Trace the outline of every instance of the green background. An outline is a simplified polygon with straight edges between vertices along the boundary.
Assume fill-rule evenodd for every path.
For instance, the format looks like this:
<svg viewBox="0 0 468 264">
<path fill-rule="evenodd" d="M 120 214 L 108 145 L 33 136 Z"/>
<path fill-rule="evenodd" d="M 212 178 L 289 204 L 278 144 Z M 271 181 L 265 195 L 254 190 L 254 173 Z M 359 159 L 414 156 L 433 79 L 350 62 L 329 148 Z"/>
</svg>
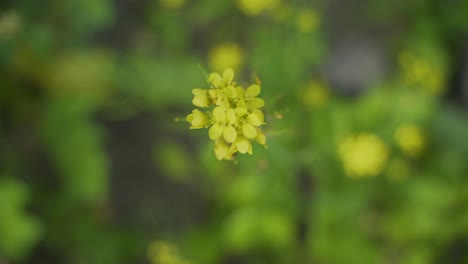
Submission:
<svg viewBox="0 0 468 264">
<path fill-rule="evenodd" d="M 356 0 L 350 1 L 250 0 L 42 0 L 1 1 L 0 6 L 0 264 L 25 263 L 115 264 L 122 263 L 179 264 L 267 264 L 468 263 L 468 55 L 468 2 L 463 0 Z M 253 155 L 238 155 L 235 161 L 217 161 L 206 129 L 191 131 L 184 117 L 196 107 L 191 105 L 193 88 L 209 88 L 205 74 L 225 65 L 235 67 L 237 83 L 246 84 L 261 80 L 266 124 L 263 128 L 269 148 L 254 144 Z M 360 134 L 376 136 L 380 143 L 351 144 L 346 153 L 340 150 L 345 142 Z M 399 131 L 406 126 L 417 127 L 416 137 Z M 347 163 L 359 166 L 357 177 L 345 169 Z M 384 145 L 384 156 L 375 157 L 377 145 Z M 217 48 L 227 44 L 236 47 L 216 54 Z M 366 175 L 370 165 L 376 171 Z"/>
</svg>

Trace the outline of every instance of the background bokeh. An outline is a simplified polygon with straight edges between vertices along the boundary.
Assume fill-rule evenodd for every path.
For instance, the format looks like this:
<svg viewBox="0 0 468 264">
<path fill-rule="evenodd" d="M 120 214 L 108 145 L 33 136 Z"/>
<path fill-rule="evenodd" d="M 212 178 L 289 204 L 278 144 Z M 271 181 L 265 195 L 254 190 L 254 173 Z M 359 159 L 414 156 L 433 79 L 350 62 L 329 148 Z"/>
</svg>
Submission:
<svg viewBox="0 0 468 264">
<path fill-rule="evenodd" d="M 0 264 L 33 263 L 108 264 L 131 263 L 172 264 L 342 264 L 386 263 L 391 264 L 468 263 L 468 2 L 464 0 L 133 0 L 8 0 L 0 2 Z M 207 130 L 190 130 L 184 116 L 192 111 L 192 88 L 209 88 L 205 73 L 222 70 L 232 66 L 239 84 L 261 81 L 268 148 L 254 144 L 253 155 L 238 155 L 235 161 L 217 161 Z"/>
</svg>

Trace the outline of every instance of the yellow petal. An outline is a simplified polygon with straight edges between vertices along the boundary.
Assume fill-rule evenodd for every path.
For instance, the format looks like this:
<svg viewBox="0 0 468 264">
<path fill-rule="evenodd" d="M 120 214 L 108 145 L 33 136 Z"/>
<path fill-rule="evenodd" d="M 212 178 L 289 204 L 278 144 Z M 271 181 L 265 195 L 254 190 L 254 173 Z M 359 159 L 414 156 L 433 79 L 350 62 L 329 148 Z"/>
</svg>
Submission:
<svg viewBox="0 0 468 264">
<path fill-rule="evenodd" d="M 216 144 L 214 149 L 217 160 L 228 159 L 228 156 L 229 148 L 225 143 L 218 141 Z"/>
<path fill-rule="evenodd" d="M 202 107 L 208 107 L 209 105 L 209 101 L 207 96 L 206 93 L 202 93 L 195 95 L 195 96 L 192 101 L 192 102 L 195 106 Z"/>
<path fill-rule="evenodd" d="M 247 109 L 244 107 L 237 107 L 235 110 L 236 115 L 240 117 L 244 116 L 247 112 Z"/>
<path fill-rule="evenodd" d="M 227 86 L 224 90 L 226 96 L 230 98 L 235 98 L 236 96 L 236 88 L 232 86 Z"/>
<path fill-rule="evenodd" d="M 219 90 L 217 89 L 210 89 L 208 92 L 210 97 L 213 99 L 217 99 L 218 95 L 217 91 Z"/>
<path fill-rule="evenodd" d="M 266 138 L 264 134 L 260 132 L 259 133 L 258 131 L 257 136 L 255 139 L 259 144 L 264 145 L 266 144 Z"/>
<path fill-rule="evenodd" d="M 261 122 L 257 116 L 258 115 L 256 115 L 252 113 L 253 114 L 248 115 L 247 118 L 247 122 L 254 126 L 260 126 L 262 123 Z"/>
<path fill-rule="evenodd" d="M 253 108 L 259 108 L 263 107 L 265 103 L 263 99 L 259 98 L 254 98 L 249 101 L 249 106 Z"/>
<path fill-rule="evenodd" d="M 264 115 L 262 111 L 258 109 L 255 109 L 255 108 L 251 110 L 252 114 L 256 115 L 259 120 L 263 125 L 264 122 Z"/>
<path fill-rule="evenodd" d="M 226 69 L 223 73 L 223 80 L 224 80 L 226 84 L 228 84 L 232 82 L 234 78 L 234 72 L 232 68 L 230 68 Z"/>
<path fill-rule="evenodd" d="M 237 137 L 237 133 L 234 127 L 230 126 L 225 126 L 223 132 L 224 139 L 228 142 L 231 143 L 235 141 Z"/>
<path fill-rule="evenodd" d="M 213 111 L 213 118 L 215 121 L 216 122 L 224 122 L 226 119 L 226 115 L 225 110 L 221 107 L 215 107 Z"/>
<path fill-rule="evenodd" d="M 188 114 L 186 117 L 186 121 L 189 121 L 187 122 L 192 123 L 193 119 L 194 119 L 194 115 L 192 114 Z"/>
<path fill-rule="evenodd" d="M 235 110 L 231 108 L 226 112 L 226 117 L 229 124 L 234 124 L 237 120 L 236 113 L 235 115 Z"/>
<path fill-rule="evenodd" d="M 242 131 L 245 137 L 249 139 L 252 139 L 256 137 L 257 135 L 257 129 L 256 131 L 255 127 L 248 123 L 244 123 L 242 126 Z"/>
<path fill-rule="evenodd" d="M 191 128 L 201 128 L 206 125 L 208 121 L 204 113 L 203 113 L 197 109 L 196 108 L 193 112 L 193 117 L 191 122 L 193 127 Z"/>
<path fill-rule="evenodd" d="M 198 88 L 196 88 L 192 90 L 192 94 L 197 95 L 205 92 L 205 90 Z"/>
<path fill-rule="evenodd" d="M 243 87 L 239 86 L 236 87 L 236 92 L 237 96 L 243 98 L 245 93 L 245 91 Z"/>
<path fill-rule="evenodd" d="M 235 143 L 237 148 L 239 152 L 244 154 L 248 152 L 251 148 L 251 144 L 250 144 L 249 140 L 248 140 L 244 138 L 239 138 Z"/>
<path fill-rule="evenodd" d="M 209 75 L 208 82 L 210 83 L 216 87 L 218 87 L 222 86 L 223 80 L 220 74 L 218 73 L 212 73 Z"/>
<path fill-rule="evenodd" d="M 209 130 L 209 138 L 213 140 L 218 139 L 221 135 L 223 132 L 223 126 L 218 124 L 214 124 Z"/>
<path fill-rule="evenodd" d="M 250 86 L 246 89 L 245 96 L 251 98 L 255 97 L 260 93 L 261 89 L 259 85 L 255 84 L 254 84 Z"/>
</svg>

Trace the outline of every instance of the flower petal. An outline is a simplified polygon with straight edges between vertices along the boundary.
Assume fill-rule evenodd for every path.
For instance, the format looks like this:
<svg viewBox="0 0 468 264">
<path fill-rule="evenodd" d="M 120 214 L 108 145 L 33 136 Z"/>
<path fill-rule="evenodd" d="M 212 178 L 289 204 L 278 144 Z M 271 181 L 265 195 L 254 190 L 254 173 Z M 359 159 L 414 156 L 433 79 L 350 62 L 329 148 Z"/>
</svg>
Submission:
<svg viewBox="0 0 468 264">
<path fill-rule="evenodd" d="M 204 89 L 196 88 L 192 90 L 192 94 L 197 95 L 205 92 L 205 90 Z"/>
<path fill-rule="evenodd" d="M 226 114 L 225 110 L 221 107 L 216 107 L 215 109 L 214 107 L 212 114 L 213 114 L 213 118 L 215 122 L 224 122 L 226 119 Z"/>
<path fill-rule="evenodd" d="M 226 84 L 228 84 L 232 82 L 234 78 L 234 72 L 232 68 L 230 68 L 226 69 L 223 73 L 223 80 L 224 80 Z"/>
<path fill-rule="evenodd" d="M 244 107 L 237 107 L 235 110 L 236 115 L 240 117 L 244 116 L 247 112 L 247 109 Z"/>
<path fill-rule="evenodd" d="M 198 93 L 200 94 L 196 94 L 193 99 L 192 102 L 195 106 L 202 107 L 208 107 L 209 105 L 209 101 L 207 96 L 206 93 Z"/>
<path fill-rule="evenodd" d="M 263 99 L 259 98 L 254 98 L 249 101 L 249 107 L 254 108 L 259 108 L 263 107 L 265 103 Z"/>
<path fill-rule="evenodd" d="M 239 152 L 244 154 L 248 152 L 251 148 L 251 144 L 248 139 L 243 138 L 239 138 L 235 143 L 237 148 Z"/>
<path fill-rule="evenodd" d="M 194 114 L 188 114 L 186 117 L 186 121 L 190 123 L 192 123 L 192 122 L 194 118 Z"/>
<path fill-rule="evenodd" d="M 257 116 L 257 117 L 262 124 L 264 123 L 264 115 L 262 111 L 258 109 L 255 109 L 255 108 L 251 110 L 252 114 Z"/>
<path fill-rule="evenodd" d="M 245 91 L 243 87 L 239 86 L 237 86 L 236 89 L 236 93 L 238 97 L 243 98 L 245 93 Z"/>
<path fill-rule="evenodd" d="M 193 112 L 192 126 L 195 128 L 200 128 L 206 125 L 208 121 L 204 113 L 203 113 L 197 109 L 196 108 Z"/>
<path fill-rule="evenodd" d="M 247 122 L 254 126 L 260 126 L 262 123 L 258 117 L 256 116 L 258 115 L 256 115 L 252 113 L 253 114 L 248 115 L 247 118 Z"/>
<path fill-rule="evenodd" d="M 223 82 L 223 79 L 219 73 L 211 73 L 208 78 L 208 82 L 215 86 L 215 87 L 219 87 L 222 86 Z"/>
<path fill-rule="evenodd" d="M 226 118 L 228 122 L 228 123 L 232 125 L 233 124 L 237 121 L 237 116 L 236 118 L 235 110 L 231 108 L 227 110 L 226 114 Z"/>
<path fill-rule="evenodd" d="M 251 98 L 255 97 L 260 94 L 261 89 L 259 85 L 255 84 L 254 84 L 250 86 L 246 89 L 245 96 Z"/>
<path fill-rule="evenodd" d="M 225 95 L 230 98 L 235 98 L 237 96 L 236 93 L 236 88 L 233 86 L 227 86 L 224 90 Z"/>
<path fill-rule="evenodd" d="M 255 139 L 259 144 L 264 145 L 266 144 L 266 139 L 265 135 L 261 132 L 259 132 L 258 131 L 257 136 Z"/>
<path fill-rule="evenodd" d="M 221 141 L 217 141 L 217 142 L 214 149 L 216 157 L 219 160 L 225 159 L 229 159 L 228 155 L 229 149 L 229 148 L 225 143 Z"/>
<path fill-rule="evenodd" d="M 235 141 L 237 137 L 237 133 L 234 127 L 230 126 L 225 126 L 223 132 L 223 136 L 226 141 L 230 143 L 234 142 Z"/>
<path fill-rule="evenodd" d="M 252 139 L 256 137 L 257 135 L 257 129 L 256 131 L 255 127 L 248 123 L 244 123 L 242 126 L 242 131 L 245 137 L 249 139 Z"/>
<path fill-rule="evenodd" d="M 223 132 L 223 126 L 218 124 L 213 124 L 209 130 L 209 138 L 213 140 L 218 139 L 221 135 Z"/>
</svg>

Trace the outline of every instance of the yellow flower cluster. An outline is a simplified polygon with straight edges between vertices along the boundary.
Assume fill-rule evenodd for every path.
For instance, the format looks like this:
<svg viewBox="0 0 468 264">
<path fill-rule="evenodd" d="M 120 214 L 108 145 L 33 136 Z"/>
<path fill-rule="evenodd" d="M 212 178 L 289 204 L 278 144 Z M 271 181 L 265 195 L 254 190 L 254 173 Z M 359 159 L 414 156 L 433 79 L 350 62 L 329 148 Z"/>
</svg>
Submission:
<svg viewBox="0 0 468 264">
<path fill-rule="evenodd" d="M 365 133 L 355 135 L 347 138 L 339 145 L 339 152 L 345 171 L 347 175 L 354 178 L 375 176 L 380 173 L 381 173 L 388 159 L 388 152 L 387 147 L 383 141 L 380 138 L 373 134 Z"/>
<path fill-rule="evenodd" d="M 230 67 L 224 71 L 222 76 L 215 72 L 210 74 L 208 78 L 208 83 L 212 86 L 208 89 L 200 89 L 198 88 L 191 90 L 194 95 L 192 102 L 195 106 L 202 108 L 208 108 L 211 110 L 202 112 L 198 109 L 194 109 L 191 114 L 187 115 L 186 119 L 191 125 L 191 129 L 209 128 L 208 134 L 210 139 L 214 140 L 215 144 L 215 154 L 218 160 L 229 160 L 233 159 L 233 155 L 238 152 L 243 154 L 247 153 L 252 154 L 252 146 L 250 140 L 254 140 L 262 145 L 266 145 L 266 138 L 260 128 L 264 123 L 264 113 L 260 110 L 264 105 L 264 100 L 257 97 L 261 90 L 260 84 L 253 84 L 246 88 L 237 85 L 234 81 L 234 72 Z"/>
<path fill-rule="evenodd" d="M 394 137 L 396 142 L 402 151 L 409 156 L 416 157 L 421 153 L 425 146 L 425 137 L 423 131 L 418 127 L 414 125 L 405 125 L 398 128 L 395 133 Z"/>
</svg>

